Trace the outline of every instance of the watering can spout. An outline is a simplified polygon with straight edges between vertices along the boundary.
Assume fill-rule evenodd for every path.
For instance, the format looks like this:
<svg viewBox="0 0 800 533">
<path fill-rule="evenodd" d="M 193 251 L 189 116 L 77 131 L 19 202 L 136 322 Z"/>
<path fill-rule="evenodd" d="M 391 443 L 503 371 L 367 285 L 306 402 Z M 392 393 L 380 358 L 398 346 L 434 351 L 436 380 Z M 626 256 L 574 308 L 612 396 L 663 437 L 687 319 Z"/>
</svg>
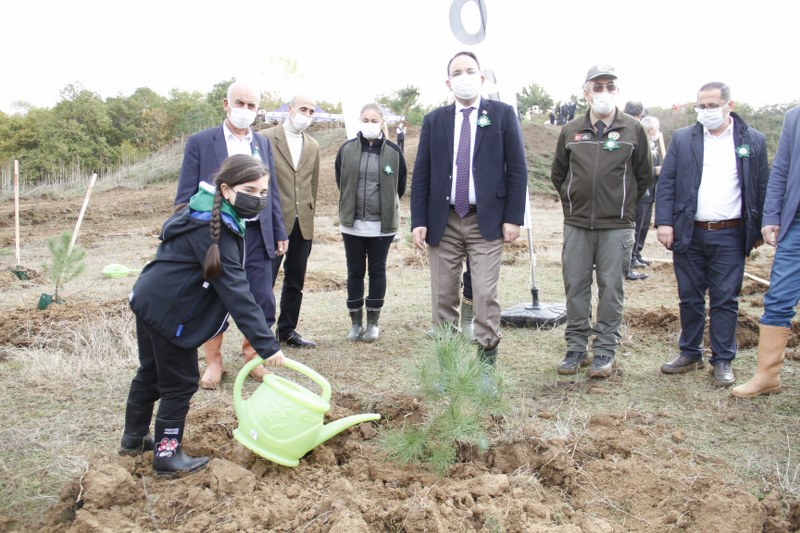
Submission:
<svg viewBox="0 0 800 533">
<path fill-rule="evenodd" d="M 322 428 L 320 433 L 314 446 L 315 447 L 321 444 L 350 427 L 364 422 L 378 420 L 381 418 L 380 414 L 372 413 L 366 413 L 346 417 L 324 425 Z"/>
</svg>

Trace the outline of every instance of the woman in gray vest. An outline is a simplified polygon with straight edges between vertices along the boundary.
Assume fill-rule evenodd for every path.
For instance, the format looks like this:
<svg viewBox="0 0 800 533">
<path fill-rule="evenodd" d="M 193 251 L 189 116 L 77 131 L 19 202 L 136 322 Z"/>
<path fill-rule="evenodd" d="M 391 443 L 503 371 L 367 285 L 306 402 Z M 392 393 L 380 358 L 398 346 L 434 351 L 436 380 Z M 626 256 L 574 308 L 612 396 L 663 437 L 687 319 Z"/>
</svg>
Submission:
<svg viewBox="0 0 800 533">
<path fill-rule="evenodd" d="M 406 163 L 399 147 L 387 139 L 382 130 L 384 125 L 383 110 L 376 103 L 369 103 L 362 108 L 360 115 L 360 130 L 355 138 L 344 143 L 338 152 L 335 163 L 336 181 L 340 191 L 339 208 L 339 221 L 345 249 L 348 273 L 347 282 L 347 305 L 353 326 L 346 338 L 351 341 L 375 342 L 379 334 L 378 322 L 386 290 L 386 260 L 389 248 L 399 227 L 399 201 L 406 189 Z M 369 271 L 369 285 L 366 299 L 367 317 L 366 329 L 363 322 L 365 278 Z"/>
</svg>

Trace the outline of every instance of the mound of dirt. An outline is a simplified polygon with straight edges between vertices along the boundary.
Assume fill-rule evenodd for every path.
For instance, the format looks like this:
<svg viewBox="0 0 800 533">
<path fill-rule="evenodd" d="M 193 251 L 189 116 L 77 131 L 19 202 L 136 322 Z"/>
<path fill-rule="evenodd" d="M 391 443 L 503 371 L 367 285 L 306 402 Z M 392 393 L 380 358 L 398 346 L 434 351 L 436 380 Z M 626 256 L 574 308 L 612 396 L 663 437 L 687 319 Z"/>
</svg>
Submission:
<svg viewBox="0 0 800 533">
<path fill-rule="evenodd" d="M 485 453 L 465 447 L 446 477 L 438 477 L 420 466 L 387 463 L 377 443 L 378 427 L 364 423 L 316 448 L 294 470 L 267 462 L 237 444 L 231 436 L 237 422 L 230 412 L 208 407 L 190 414 L 187 453 L 211 456 L 210 465 L 201 472 L 174 480 L 155 478 L 150 470 L 151 454 L 137 457 L 98 456 L 83 477 L 65 488 L 40 532 L 109 530 L 234 531 L 487 531 L 503 524 L 506 531 L 550 531 L 560 524 L 562 531 L 663 531 L 672 529 L 726 532 L 761 531 L 768 521 L 772 531 L 788 531 L 800 526 L 798 512 L 780 520 L 776 501 L 765 506 L 742 487 L 718 477 L 707 466 L 715 461 L 689 452 L 664 424 L 632 413 L 595 415 L 578 438 L 544 440 L 532 434 L 519 441 L 504 443 Z M 379 410 L 385 415 L 382 427 L 416 415 L 414 399 L 403 397 Z M 337 404 L 331 412 L 331 419 L 354 414 L 349 408 Z M 663 452 L 655 457 L 640 451 L 658 445 Z"/>
<path fill-rule="evenodd" d="M 11 312 L 0 314 L 0 346 L 5 345 L 20 347 L 26 347 L 46 341 L 53 331 L 61 331 L 70 327 L 77 321 L 85 319 L 96 320 L 102 318 L 121 316 L 129 311 L 128 300 L 124 300 L 95 302 L 91 301 L 69 300 L 59 303 L 50 304 L 45 310 L 39 310 L 35 307 L 27 308 L 18 308 Z M 57 338 L 52 340 L 57 343 Z"/>
</svg>

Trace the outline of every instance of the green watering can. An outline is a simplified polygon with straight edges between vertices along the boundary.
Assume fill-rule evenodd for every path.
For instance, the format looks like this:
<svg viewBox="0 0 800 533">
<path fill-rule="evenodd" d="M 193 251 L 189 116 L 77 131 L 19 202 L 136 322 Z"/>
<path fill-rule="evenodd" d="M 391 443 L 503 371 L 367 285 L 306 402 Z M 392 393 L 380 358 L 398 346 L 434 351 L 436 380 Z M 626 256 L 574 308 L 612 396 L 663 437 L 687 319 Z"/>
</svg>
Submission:
<svg viewBox="0 0 800 533">
<path fill-rule="evenodd" d="M 306 453 L 351 426 L 368 421 L 380 419 L 380 415 L 373 413 L 354 415 L 323 425 L 324 414 L 330 409 L 331 386 L 325 378 L 307 366 L 288 358 L 283 359 L 285 367 L 306 376 L 318 384 L 322 390 L 321 396 L 285 378 L 272 374 L 264 375 L 263 382 L 246 401 L 241 396 L 244 382 L 250 371 L 264 362 L 260 357 L 255 357 L 240 370 L 234 383 L 233 394 L 234 409 L 239 424 L 233 433 L 235 440 L 261 457 L 284 466 L 295 467 Z"/>
</svg>

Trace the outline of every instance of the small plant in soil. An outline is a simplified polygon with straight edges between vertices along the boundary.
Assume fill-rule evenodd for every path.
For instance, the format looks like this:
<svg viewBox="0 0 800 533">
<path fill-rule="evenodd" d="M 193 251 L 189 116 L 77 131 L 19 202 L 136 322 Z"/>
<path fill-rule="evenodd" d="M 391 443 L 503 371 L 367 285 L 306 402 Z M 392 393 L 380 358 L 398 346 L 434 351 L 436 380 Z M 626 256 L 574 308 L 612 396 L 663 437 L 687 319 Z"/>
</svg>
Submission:
<svg viewBox="0 0 800 533">
<path fill-rule="evenodd" d="M 460 333 L 441 328 L 414 366 L 413 371 L 425 411 L 425 421 L 420 424 L 387 429 L 383 433 L 381 441 L 385 449 L 392 458 L 402 463 L 413 462 L 427 464 L 439 475 L 444 475 L 451 464 L 455 463 L 460 446 L 474 446 L 483 451 L 487 450 L 489 440 L 488 429 L 492 422 L 492 417 L 502 415 L 507 409 L 504 400 L 507 384 L 496 368 L 481 359 L 474 344 L 467 342 Z"/>
<path fill-rule="evenodd" d="M 85 268 L 84 260 L 87 254 L 86 250 L 74 245 L 70 250 L 71 234 L 65 231 L 60 237 L 53 237 L 47 240 L 47 246 L 51 256 L 51 261 L 43 266 L 54 285 L 54 290 L 52 296 L 52 301 L 58 303 L 62 301 L 60 297 L 59 292 L 65 284 L 81 274 Z"/>
</svg>

